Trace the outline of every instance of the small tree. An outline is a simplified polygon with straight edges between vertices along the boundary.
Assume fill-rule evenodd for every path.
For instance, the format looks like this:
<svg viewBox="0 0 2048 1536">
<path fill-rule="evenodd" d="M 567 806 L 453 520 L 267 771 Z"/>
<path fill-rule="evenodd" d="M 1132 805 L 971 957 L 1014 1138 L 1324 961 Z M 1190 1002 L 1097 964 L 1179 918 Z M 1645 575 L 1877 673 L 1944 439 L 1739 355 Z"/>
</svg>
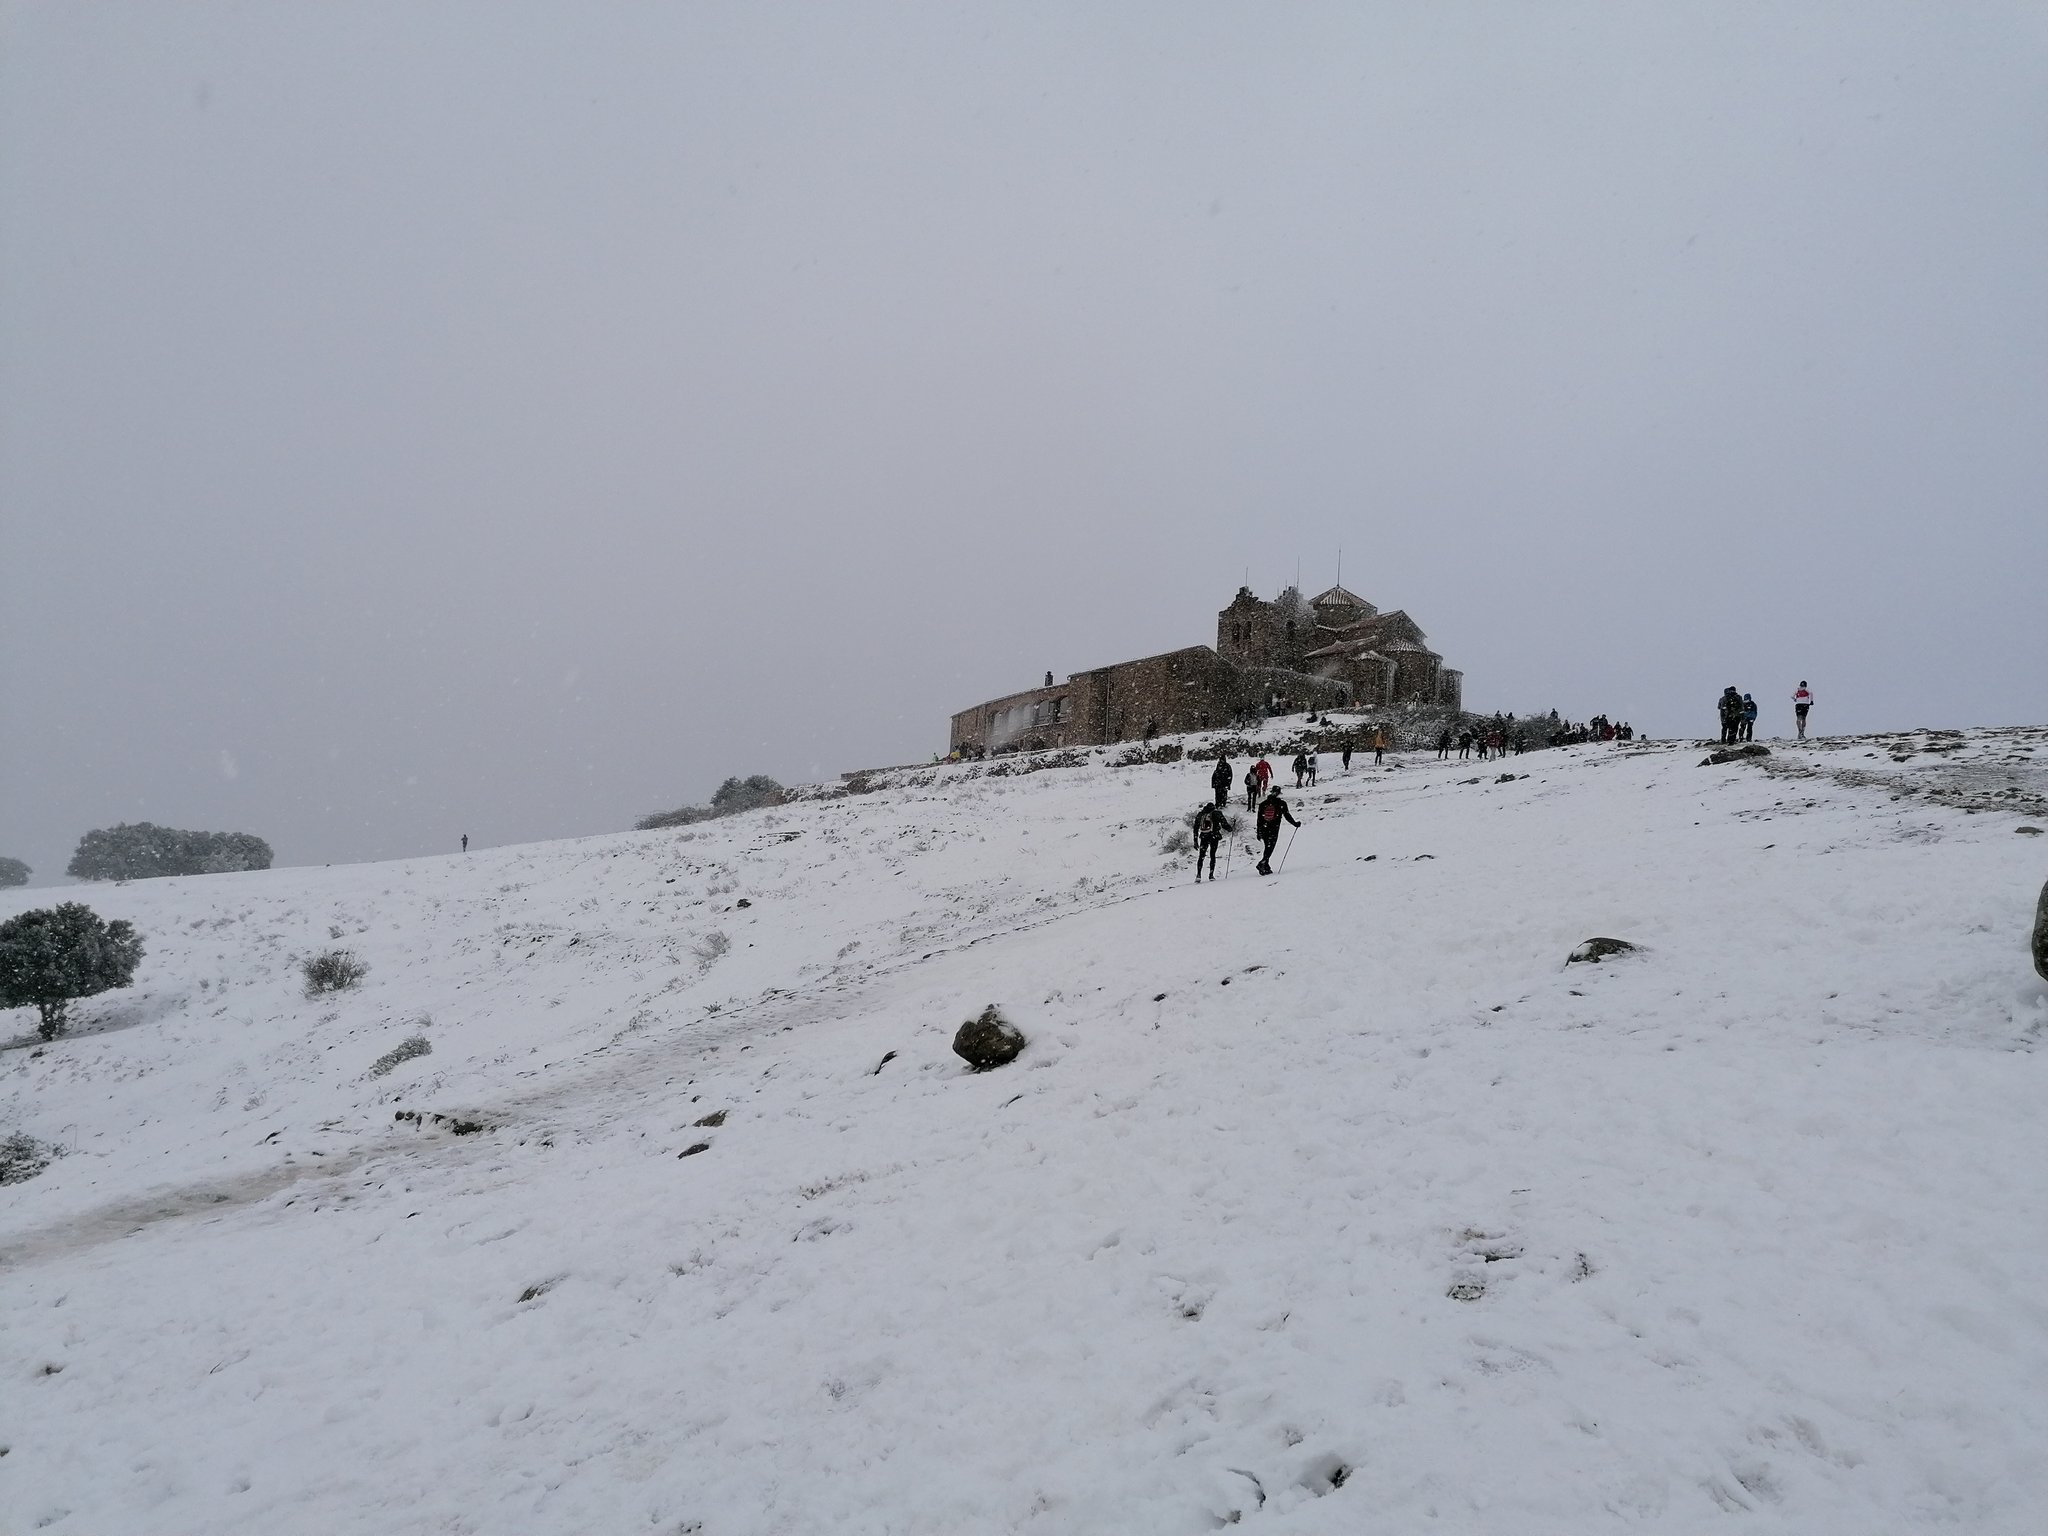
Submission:
<svg viewBox="0 0 2048 1536">
<path fill-rule="evenodd" d="M 107 923 L 81 903 L 64 903 L 54 908 L 32 910 L 0 923 L 0 1009 L 35 1005 L 40 1011 L 40 1034 L 45 1041 L 55 1039 L 66 1027 L 69 1001 L 130 985 L 143 952 L 142 941 L 125 919 Z"/>
<path fill-rule="evenodd" d="M 9 857 L 0 857 L 0 888 L 16 887 L 26 885 L 32 873 L 32 869 L 21 860 Z"/>
</svg>

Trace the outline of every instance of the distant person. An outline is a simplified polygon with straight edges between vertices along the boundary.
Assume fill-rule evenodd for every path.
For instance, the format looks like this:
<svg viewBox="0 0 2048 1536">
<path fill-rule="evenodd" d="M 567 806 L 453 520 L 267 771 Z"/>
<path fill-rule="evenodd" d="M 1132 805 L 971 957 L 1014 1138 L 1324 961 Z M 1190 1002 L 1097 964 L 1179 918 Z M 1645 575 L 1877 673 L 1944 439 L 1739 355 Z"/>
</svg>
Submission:
<svg viewBox="0 0 2048 1536">
<path fill-rule="evenodd" d="M 1272 874 L 1271 860 L 1283 820 L 1299 829 L 1300 824 L 1292 815 L 1279 789 L 1275 787 L 1260 805 L 1257 815 L 1257 830 L 1263 849 L 1262 857 L 1256 867 L 1260 875 Z"/>
<path fill-rule="evenodd" d="M 1262 756 L 1254 762 L 1252 771 L 1257 774 L 1259 783 L 1259 790 L 1261 797 L 1272 782 L 1274 771 L 1269 762 Z"/>
<path fill-rule="evenodd" d="M 1342 770 L 1348 772 L 1351 765 L 1354 747 L 1353 737 L 1348 733 L 1342 740 L 1340 759 Z"/>
<path fill-rule="evenodd" d="M 466 853 L 469 840 L 466 833 L 461 835 L 461 850 Z"/>
<path fill-rule="evenodd" d="M 1308 761 L 1306 755 L 1302 753 L 1297 753 L 1293 760 L 1291 766 L 1296 778 L 1298 791 L 1304 786 L 1309 770 Z"/>
<path fill-rule="evenodd" d="M 1759 714 L 1758 706 L 1750 694 L 1746 693 L 1742 697 L 1741 728 L 1740 739 L 1744 741 L 1753 741 L 1755 723 Z"/>
<path fill-rule="evenodd" d="M 1382 765 L 1388 744 L 1384 727 L 1376 727 L 1372 741 L 1376 765 Z"/>
<path fill-rule="evenodd" d="M 1050 687 L 1054 685 L 1054 679 L 1052 671 L 1046 671 L 1044 678 L 1044 687 Z"/>
<path fill-rule="evenodd" d="M 1473 732 L 1469 730 L 1464 730 L 1459 733 L 1458 741 L 1460 760 L 1466 760 L 1470 758 L 1473 745 Z"/>
<path fill-rule="evenodd" d="M 1733 744 L 1737 738 L 1736 734 L 1739 729 L 1741 706 L 1741 695 L 1732 684 L 1724 689 L 1717 702 L 1721 728 L 1720 737 L 1722 745 Z"/>
<path fill-rule="evenodd" d="M 1440 734 L 1437 744 L 1437 757 L 1440 761 L 1447 760 L 1452 744 L 1452 733 L 1447 726 Z"/>
<path fill-rule="evenodd" d="M 1214 805 L 1219 808 L 1225 804 L 1234 779 L 1234 773 L 1228 757 L 1219 751 L 1215 767 L 1211 776 L 1211 783 L 1214 796 Z"/>
<path fill-rule="evenodd" d="M 1319 755 L 1315 749 L 1311 748 L 1306 754 L 1307 774 L 1307 781 L 1310 788 L 1316 785 L 1318 775 Z"/>
<path fill-rule="evenodd" d="M 1246 806 L 1248 812 L 1255 810 L 1261 785 L 1255 766 L 1247 769 L 1243 781 L 1247 797 Z"/>
<path fill-rule="evenodd" d="M 1204 804 L 1197 811 L 1191 824 L 1197 853 L 1196 882 L 1202 880 L 1203 864 L 1207 859 L 1209 879 L 1213 881 L 1216 875 L 1216 854 L 1226 827 L 1224 812 L 1215 804 Z"/>
<path fill-rule="evenodd" d="M 1802 679 L 1793 697 L 1797 738 L 1803 741 L 1806 737 L 1808 715 L 1814 701 L 1806 681 Z"/>
</svg>

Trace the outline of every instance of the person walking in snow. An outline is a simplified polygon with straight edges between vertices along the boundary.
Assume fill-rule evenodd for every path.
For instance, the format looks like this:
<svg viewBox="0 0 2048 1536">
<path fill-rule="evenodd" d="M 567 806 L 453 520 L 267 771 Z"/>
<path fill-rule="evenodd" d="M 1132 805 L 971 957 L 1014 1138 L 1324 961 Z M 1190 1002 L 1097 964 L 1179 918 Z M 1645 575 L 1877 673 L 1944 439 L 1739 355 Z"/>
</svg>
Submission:
<svg viewBox="0 0 2048 1536">
<path fill-rule="evenodd" d="M 1384 756 L 1388 744 L 1384 727 L 1376 727 L 1372 741 L 1376 766 L 1383 764 Z"/>
<path fill-rule="evenodd" d="M 1452 743 L 1452 733 L 1447 726 L 1440 734 L 1437 744 L 1437 757 L 1439 761 L 1447 760 Z"/>
<path fill-rule="evenodd" d="M 1191 825 L 1197 853 L 1197 883 L 1202 879 L 1203 863 L 1206 857 L 1210 881 L 1216 878 L 1216 855 L 1226 827 L 1224 812 L 1215 804 L 1204 804 L 1196 812 Z"/>
<path fill-rule="evenodd" d="M 1801 680 L 1797 689 L 1793 695 L 1797 738 L 1803 741 L 1806 737 L 1808 715 L 1813 703 L 1813 697 L 1805 680 Z"/>
<path fill-rule="evenodd" d="M 1243 781 L 1246 794 L 1246 806 L 1247 812 L 1255 811 L 1260 788 L 1260 780 L 1255 767 L 1247 769 Z"/>
<path fill-rule="evenodd" d="M 1296 777 L 1298 790 L 1303 787 L 1308 773 L 1308 762 L 1305 754 L 1297 753 L 1291 766 Z"/>
<path fill-rule="evenodd" d="M 461 835 L 461 849 L 466 854 L 469 839 L 466 833 Z"/>
<path fill-rule="evenodd" d="M 1274 771 L 1267 760 L 1262 756 L 1254 762 L 1252 771 L 1257 775 L 1259 796 L 1263 795 L 1271 783 Z"/>
<path fill-rule="evenodd" d="M 1752 741 L 1754 736 L 1754 726 L 1759 713 L 1759 708 L 1751 695 L 1746 693 L 1742 695 L 1741 726 L 1739 739 L 1743 741 Z"/>
<path fill-rule="evenodd" d="M 1225 804 L 1234 780 L 1234 773 L 1228 757 L 1219 750 L 1216 764 L 1211 776 L 1211 782 L 1215 806 L 1219 808 Z"/>
<path fill-rule="evenodd" d="M 1341 768 L 1348 773 L 1350 767 L 1354 749 L 1353 737 L 1347 733 L 1342 740 L 1341 755 Z"/>
<path fill-rule="evenodd" d="M 1293 816 L 1278 787 L 1271 790 L 1258 809 L 1257 818 L 1257 831 L 1263 850 L 1262 856 L 1256 867 L 1260 875 L 1272 874 L 1271 860 L 1283 821 L 1298 828 L 1300 824 Z"/>
<path fill-rule="evenodd" d="M 1306 754 L 1307 782 L 1310 787 L 1316 786 L 1318 773 L 1319 753 L 1312 747 Z"/>
</svg>

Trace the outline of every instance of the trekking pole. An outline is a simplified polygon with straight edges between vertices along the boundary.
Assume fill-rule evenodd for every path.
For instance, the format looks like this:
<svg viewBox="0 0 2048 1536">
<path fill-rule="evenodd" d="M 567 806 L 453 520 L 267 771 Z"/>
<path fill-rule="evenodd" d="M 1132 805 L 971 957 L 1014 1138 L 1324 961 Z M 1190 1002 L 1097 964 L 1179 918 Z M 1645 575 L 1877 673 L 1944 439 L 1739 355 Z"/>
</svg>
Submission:
<svg viewBox="0 0 2048 1536">
<path fill-rule="evenodd" d="M 1287 846 L 1283 853 L 1279 864 L 1276 869 L 1276 873 L 1284 871 L 1284 866 L 1288 855 L 1291 851 L 1291 847 L 1296 833 L 1299 829 L 1298 825 L 1290 829 Z"/>
</svg>

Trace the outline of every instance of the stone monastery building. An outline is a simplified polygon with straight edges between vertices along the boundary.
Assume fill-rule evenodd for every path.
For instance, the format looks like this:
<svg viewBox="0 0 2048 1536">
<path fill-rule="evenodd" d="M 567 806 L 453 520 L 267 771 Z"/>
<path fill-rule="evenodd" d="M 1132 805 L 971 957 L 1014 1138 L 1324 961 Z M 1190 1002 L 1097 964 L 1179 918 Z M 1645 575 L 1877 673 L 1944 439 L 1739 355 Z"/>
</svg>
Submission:
<svg viewBox="0 0 2048 1536">
<path fill-rule="evenodd" d="M 1296 708 L 1369 709 L 1408 703 L 1462 708 L 1462 672 L 1445 667 L 1417 624 L 1402 611 L 1385 612 L 1338 585 L 1307 601 L 1292 587 L 1268 603 L 1244 587 L 1218 616 L 1216 643 L 1072 674 L 1065 680 L 988 701 L 952 716 L 950 747 L 963 755 L 1107 743 L 1216 727 Z"/>
</svg>

